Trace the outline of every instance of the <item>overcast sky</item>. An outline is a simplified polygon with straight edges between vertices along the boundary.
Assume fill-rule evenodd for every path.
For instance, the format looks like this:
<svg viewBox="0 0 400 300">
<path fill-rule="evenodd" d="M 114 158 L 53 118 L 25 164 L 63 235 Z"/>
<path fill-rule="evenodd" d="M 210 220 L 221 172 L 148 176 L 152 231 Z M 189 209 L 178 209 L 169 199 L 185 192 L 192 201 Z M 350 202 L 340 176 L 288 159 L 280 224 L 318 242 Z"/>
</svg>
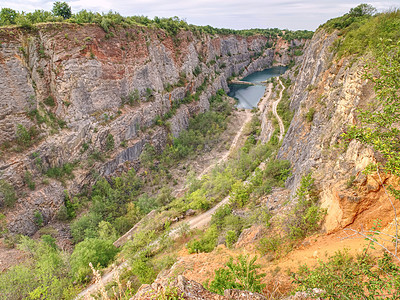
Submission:
<svg viewBox="0 0 400 300">
<path fill-rule="evenodd" d="M 362 0 L 338 0 L 334 1 L 322 0 L 204 0 L 135 0 L 131 1 L 117 0 L 66 0 L 74 12 L 84 9 L 100 12 L 116 11 L 125 16 L 132 15 L 143 15 L 153 18 L 154 16 L 165 17 L 177 16 L 191 24 L 238 29 L 259 28 L 303 29 L 314 30 L 328 19 L 342 15 L 362 2 Z M 53 1 L 39 0 L 0 0 L 0 8 L 7 7 L 17 10 L 29 12 L 38 9 L 51 10 Z M 400 6 L 400 0 L 388 0 L 386 1 L 371 1 L 367 2 L 375 7 L 380 11 Z"/>
</svg>

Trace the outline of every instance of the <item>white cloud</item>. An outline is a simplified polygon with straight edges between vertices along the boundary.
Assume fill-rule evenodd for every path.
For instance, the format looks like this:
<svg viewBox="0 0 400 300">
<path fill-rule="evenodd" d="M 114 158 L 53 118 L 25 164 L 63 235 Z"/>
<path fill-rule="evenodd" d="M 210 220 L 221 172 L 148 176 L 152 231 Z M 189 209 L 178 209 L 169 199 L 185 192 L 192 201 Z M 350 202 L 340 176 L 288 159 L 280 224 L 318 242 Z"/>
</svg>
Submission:
<svg viewBox="0 0 400 300">
<path fill-rule="evenodd" d="M 132 1 L 116 0 L 67 0 L 74 12 L 84 9 L 101 12 L 106 12 L 110 10 L 116 11 L 126 16 L 131 15 L 141 15 L 167 17 L 177 16 L 193 24 L 240 29 L 245 28 L 269 28 L 273 27 L 295 29 L 307 29 L 314 30 L 321 24 L 334 17 L 342 15 L 359 4 L 361 0 L 341 0 L 333 1 L 321 0 L 317 1 L 309 0 L 304 1 L 296 0 L 192 0 L 136 0 Z M 9 7 L 21 11 L 32 11 L 36 9 L 51 10 L 53 1 L 41 0 L 1 0 L 0 7 Z M 400 0 L 389 0 L 385 1 L 369 1 L 370 4 L 381 10 L 400 6 Z"/>
</svg>

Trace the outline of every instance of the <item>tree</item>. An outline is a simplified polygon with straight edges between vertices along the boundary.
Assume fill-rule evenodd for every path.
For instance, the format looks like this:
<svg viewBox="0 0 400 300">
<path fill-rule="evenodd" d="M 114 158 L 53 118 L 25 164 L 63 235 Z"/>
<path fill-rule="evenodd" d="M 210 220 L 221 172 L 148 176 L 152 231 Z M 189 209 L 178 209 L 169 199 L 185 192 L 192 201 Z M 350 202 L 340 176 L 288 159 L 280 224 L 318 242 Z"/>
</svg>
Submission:
<svg viewBox="0 0 400 300">
<path fill-rule="evenodd" d="M 349 15 L 356 17 L 364 16 L 367 15 L 371 16 L 375 14 L 376 14 L 377 10 L 372 5 L 363 3 L 354 8 L 351 8 L 349 12 Z"/>
<path fill-rule="evenodd" d="M 64 19 L 68 19 L 72 16 L 71 7 L 65 2 L 60 2 L 58 1 L 53 4 L 53 8 L 52 11 L 55 16 L 60 16 L 64 18 Z"/>
<path fill-rule="evenodd" d="M 89 266 L 90 262 L 95 268 L 102 267 L 106 267 L 111 260 L 113 260 L 118 251 L 118 250 L 113 244 L 111 240 L 104 240 L 95 238 L 93 239 L 87 239 L 80 243 L 76 246 L 74 251 L 71 256 L 71 267 L 75 277 L 79 281 L 83 281 L 87 275 L 91 273 Z"/>
<path fill-rule="evenodd" d="M 16 24 L 15 22 L 16 16 L 17 18 L 17 13 L 15 10 L 8 8 L 2 8 L 0 12 L 0 26 L 3 25 L 7 25 Z"/>
</svg>

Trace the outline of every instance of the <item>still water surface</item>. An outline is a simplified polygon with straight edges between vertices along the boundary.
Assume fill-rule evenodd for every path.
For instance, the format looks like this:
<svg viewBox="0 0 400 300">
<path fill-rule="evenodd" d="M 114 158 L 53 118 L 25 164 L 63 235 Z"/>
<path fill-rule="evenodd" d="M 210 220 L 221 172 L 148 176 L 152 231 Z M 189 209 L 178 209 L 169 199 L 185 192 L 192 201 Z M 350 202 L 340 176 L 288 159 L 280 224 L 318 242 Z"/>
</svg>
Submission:
<svg viewBox="0 0 400 300">
<path fill-rule="evenodd" d="M 231 97 L 235 98 L 238 102 L 237 107 L 240 108 L 250 109 L 256 107 L 261 98 L 264 94 L 266 87 L 262 82 L 272 77 L 278 76 L 284 73 L 287 69 L 287 67 L 281 66 L 265 69 L 265 70 L 253 73 L 243 78 L 242 81 L 251 82 L 256 85 L 252 86 L 233 84 L 229 85 L 230 91 L 228 94 Z"/>
</svg>

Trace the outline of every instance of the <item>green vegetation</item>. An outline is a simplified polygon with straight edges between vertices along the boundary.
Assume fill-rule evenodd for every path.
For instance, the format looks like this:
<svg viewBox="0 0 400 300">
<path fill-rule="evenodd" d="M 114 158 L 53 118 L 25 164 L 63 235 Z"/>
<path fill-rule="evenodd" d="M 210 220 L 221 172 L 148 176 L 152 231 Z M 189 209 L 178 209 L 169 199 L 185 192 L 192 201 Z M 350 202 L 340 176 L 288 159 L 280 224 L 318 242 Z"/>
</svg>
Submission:
<svg viewBox="0 0 400 300">
<path fill-rule="evenodd" d="M 62 2 L 58 1 L 53 3 L 53 7 L 52 12 L 54 15 L 55 16 L 59 16 L 63 18 L 64 19 L 69 19 L 72 15 L 71 8 L 66 2 Z"/>
<path fill-rule="evenodd" d="M 320 223 L 326 213 L 318 206 L 318 193 L 314 184 L 314 180 L 310 173 L 302 178 L 300 186 L 296 192 L 297 202 L 290 215 L 286 223 L 286 227 L 288 230 L 288 235 L 291 240 L 301 239 L 315 232 L 320 228 Z"/>
<path fill-rule="evenodd" d="M 88 214 L 82 216 L 71 224 L 71 233 L 76 243 L 87 238 L 95 238 L 99 236 L 99 223 L 103 220 L 109 222 L 119 234 L 125 233 L 129 229 L 139 220 L 142 215 L 135 204 L 141 188 L 142 182 L 136 175 L 133 169 L 120 177 L 114 177 L 111 183 L 104 179 L 99 180 L 92 189 L 90 201 L 91 203 Z"/>
<path fill-rule="evenodd" d="M 43 104 L 41 103 L 39 109 L 34 109 L 28 112 L 28 116 L 32 121 L 36 121 L 38 125 L 40 125 L 44 123 L 51 128 L 50 134 L 51 133 L 56 133 L 61 127 L 61 129 L 65 127 L 67 123 L 63 120 L 59 118 L 51 111 L 45 108 Z M 52 99 L 54 104 L 54 99 L 52 98 L 46 98 L 48 99 Z"/>
<path fill-rule="evenodd" d="M 342 38 L 336 42 L 335 47 L 339 57 L 346 55 L 360 55 L 367 54 L 374 58 L 367 60 L 366 68 L 367 72 L 366 76 L 374 85 L 376 100 L 366 109 L 359 111 L 357 116 L 358 124 L 350 126 L 343 135 L 345 147 L 353 138 L 372 148 L 384 157 L 375 165 L 369 165 L 364 172 L 383 172 L 400 177 L 400 164 L 398 139 L 399 135 L 400 113 L 400 97 L 398 92 L 400 88 L 400 77 L 399 73 L 400 63 L 399 31 L 394 29 L 398 27 L 400 18 L 400 10 L 393 10 L 386 13 L 374 15 L 375 11 L 371 6 L 363 4 L 351 10 L 345 16 L 328 21 L 323 27 L 327 29 L 341 29 Z M 346 251 L 337 253 L 325 262 L 320 261 L 320 265 L 313 269 L 303 266 L 293 277 L 298 286 L 298 290 L 309 291 L 316 287 L 323 291 L 318 297 L 333 299 L 398 299 L 400 295 L 400 285 L 398 265 L 393 263 L 393 259 L 399 260 L 398 254 L 398 246 L 399 238 L 397 232 L 381 245 L 380 240 L 379 219 L 370 230 L 355 233 L 365 238 L 368 242 L 362 254 L 355 257 L 349 255 Z M 314 231 L 314 226 L 309 226 L 310 222 L 316 224 L 321 215 L 313 209 L 313 196 L 309 194 L 306 202 L 300 201 L 303 207 L 309 207 L 302 213 L 305 217 L 289 225 L 291 236 L 295 238 L 304 236 L 309 230 Z M 367 251 L 377 245 L 383 247 L 384 253 L 379 257 L 371 257 Z M 392 186 L 386 187 L 398 202 L 400 198 L 400 191 Z M 356 178 L 352 175 L 346 183 L 347 188 L 352 187 Z M 305 180 L 303 186 L 312 186 L 312 182 Z"/>
<path fill-rule="evenodd" d="M 42 227 L 43 225 L 44 220 L 43 219 L 42 213 L 39 211 L 35 211 L 33 217 L 33 219 L 35 223 L 38 227 Z"/>
<path fill-rule="evenodd" d="M 91 262 L 94 268 L 105 267 L 107 266 L 109 262 L 113 260 L 118 251 L 117 249 L 110 240 L 105 240 L 97 238 L 93 238 L 91 239 L 87 239 L 77 244 L 71 256 L 71 268 L 73 272 L 75 280 L 81 281 L 85 280 L 86 276 L 92 273 L 92 272 L 89 266 Z"/>
<path fill-rule="evenodd" d="M 327 31 L 332 31 L 336 29 L 342 30 L 342 32 L 350 27 L 357 27 L 364 22 L 372 17 L 376 12 L 375 8 L 368 4 L 361 4 L 354 8 L 350 9 L 349 13 L 346 14 L 340 17 L 335 18 L 328 21 L 324 24 L 319 27 L 326 29 Z"/>
<path fill-rule="evenodd" d="M 320 229 L 321 222 L 326 212 L 318 206 L 318 192 L 314 184 L 314 180 L 310 174 L 303 176 L 299 187 L 296 192 L 296 198 L 297 200 L 295 206 L 290 210 L 282 223 L 275 223 L 270 229 L 268 234 L 260 240 L 258 250 L 264 255 L 270 253 L 274 254 L 276 258 L 290 251 L 294 245 L 308 236 Z"/>
<path fill-rule="evenodd" d="M 15 190 L 13 186 L 4 180 L 2 178 L 0 181 L 0 194 L 3 198 L 3 203 L 1 203 L 7 207 L 11 207 L 14 206 L 14 205 L 17 200 L 17 196 Z"/>
<path fill-rule="evenodd" d="M 20 152 L 28 148 L 37 141 L 39 133 L 36 127 L 34 126 L 33 126 L 28 129 L 25 126 L 21 124 L 17 124 L 16 133 L 16 138 L 17 146 L 16 151 Z"/>
<path fill-rule="evenodd" d="M 31 190 L 35 190 L 36 185 L 34 180 L 33 179 L 32 174 L 28 171 L 26 171 L 24 175 L 24 182 L 28 187 Z"/>
<path fill-rule="evenodd" d="M 211 147 L 218 141 L 220 135 L 226 128 L 228 120 L 227 116 L 231 115 L 232 107 L 224 98 L 225 94 L 224 90 L 219 90 L 215 96 L 211 97 L 210 102 L 210 110 L 204 113 L 199 114 L 190 120 L 188 130 L 180 133 L 179 137 L 173 139 L 171 143 L 167 145 L 163 153 L 158 155 L 151 146 L 146 147 L 146 150 L 142 153 L 141 158 L 142 163 L 154 171 L 160 168 L 164 170 L 184 158 L 199 152 L 206 148 Z M 164 124 L 163 120 L 167 119 L 168 115 L 163 117 L 164 118 L 159 117 L 154 121 L 160 125 Z M 154 162 L 160 161 L 164 164 L 155 168 Z"/>
<path fill-rule="evenodd" d="M 234 263 L 232 258 L 226 263 L 225 268 L 221 268 L 215 271 L 215 275 L 214 279 L 209 283 L 211 284 L 206 284 L 207 290 L 208 289 L 212 292 L 222 295 L 224 294 L 224 290 L 229 289 L 233 289 L 246 290 L 254 292 L 260 292 L 264 289 L 265 285 L 261 283 L 261 278 L 267 274 L 258 274 L 257 272 L 260 267 L 260 265 L 255 264 L 257 257 L 251 259 L 247 256 L 240 255 L 238 258 L 236 263 Z"/>
<path fill-rule="evenodd" d="M 290 108 L 290 96 L 288 91 L 292 83 L 290 78 L 285 78 L 281 76 L 280 79 L 285 87 L 285 88 L 282 93 L 282 97 L 277 107 L 277 112 L 278 114 L 281 118 L 283 122 L 286 131 L 287 131 L 289 127 L 294 115 L 294 111 Z"/>
<path fill-rule="evenodd" d="M 297 274 L 293 274 L 294 281 L 297 283 L 299 291 L 312 291 L 313 288 L 317 287 L 323 291 L 322 294 L 314 295 L 326 299 L 399 299 L 400 295 L 400 286 L 399 267 L 393 263 L 392 259 L 388 254 L 384 254 L 381 258 L 377 259 L 368 255 L 366 249 L 363 253 L 356 257 L 352 257 L 345 251 L 339 251 L 326 262 L 320 261 L 316 268 L 311 269 L 306 266 L 302 266 Z"/>
<path fill-rule="evenodd" d="M 380 50 L 381 40 L 388 40 L 397 41 L 400 37 L 400 32 L 395 29 L 399 27 L 400 10 L 394 9 L 385 13 L 375 14 L 376 10 L 372 7 L 366 4 L 362 4 L 353 9 L 347 14 L 341 17 L 333 19 L 321 26 L 328 31 L 336 29 L 340 30 L 341 37 L 334 43 L 334 50 L 337 51 L 337 56 L 341 57 L 345 55 L 355 55 L 360 56 L 370 51 L 374 52 L 374 56 L 379 55 L 376 51 Z"/>
<path fill-rule="evenodd" d="M 47 96 L 49 97 L 45 98 L 44 102 L 47 106 L 54 107 L 55 105 L 55 101 L 53 97 L 51 96 Z"/>
<path fill-rule="evenodd" d="M 108 134 L 106 140 L 106 151 L 110 151 L 114 149 L 115 146 L 114 137 L 112 134 Z"/>
<path fill-rule="evenodd" d="M 51 178 L 54 178 L 63 181 L 66 179 L 72 179 L 74 178 L 73 171 L 76 166 L 76 163 L 66 163 L 59 167 L 58 166 L 47 169 L 45 173 L 45 175 Z"/>
<path fill-rule="evenodd" d="M 70 267 L 64 258 L 68 255 L 56 247 L 54 238 L 48 235 L 43 235 L 40 241 L 34 241 L 26 237 L 22 237 L 18 247 L 29 254 L 27 258 L 28 260 L 25 264 L 21 264 L 13 267 L 9 270 L 0 274 L 0 288 L 3 299 L 51 299 L 55 300 L 72 298 L 76 292 L 76 288 L 73 284 Z"/>
<path fill-rule="evenodd" d="M 218 232 L 216 226 L 211 226 L 211 227 L 207 229 L 205 233 L 199 240 L 195 239 L 191 240 L 187 245 L 187 248 L 190 254 L 191 253 L 210 252 L 215 248 L 217 244 Z"/>
<path fill-rule="evenodd" d="M 377 172 L 379 176 L 380 172 L 391 174 L 397 177 L 400 176 L 400 158 L 399 156 L 400 148 L 397 142 L 400 134 L 399 128 L 400 120 L 400 97 L 399 93 L 400 85 L 400 75 L 398 71 L 400 67 L 400 47 L 397 40 L 385 39 L 381 39 L 380 44 L 372 45 L 371 50 L 375 57 L 375 61 L 367 63 L 366 68 L 367 72 L 366 76 L 374 85 L 374 89 L 376 97 L 375 103 L 367 109 L 359 111 L 358 117 L 359 123 L 349 127 L 343 135 L 346 146 L 353 138 L 372 148 L 377 152 L 381 154 L 383 158 L 375 165 L 368 166 L 365 171 L 367 173 Z M 399 239 L 397 230 L 391 241 L 394 250 L 390 250 L 378 242 L 374 236 L 375 232 L 367 232 L 363 236 L 370 241 L 379 245 L 389 254 L 398 260 L 398 247 Z M 386 25 L 400 20 L 400 12 L 396 11 L 387 14 L 381 17 L 389 21 L 381 25 Z M 400 190 L 396 187 L 391 185 L 386 188 L 382 181 L 380 185 L 384 186 L 397 201 L 400 199 Z M 393 207 L 392 201 L 388 196 L 388 200 Z"/>
<path fill-rule="evenodd" d="M 308 111 L 304 116 L 307 122 L 311 123 L 313 121 L 314 117 L 314 115 L 316 111 L 314 107 L 311 107 Z"/>
<path fill-rule="evenodd" d="M 106 32 L 108 37 L 112 36 L 111 29 L 119 25 L 126 27 L 137 25 L 152 28 L 158 28 L 164 30 L 168 35 L 172 36 L 176 45 L 179 45 L 179 41 L 176 37 L 181 30 L 192 31 L 197 37 L 203 34 L 216 35 L 216 34 L 227 35 L 232 34 L 244 36 L 262 35 L 271 39 L 275 39 L 280 36 L 289 41 L 296 39 L 309 39 L 314 35 L 312 31 L 303 30 L 293 31 L 287 29 L 281 30 L 276 28 L 270 29 L 255 29 L 237 30 L 222 28 L 215 28 L 211 26 L 198 26 L 189 24 L 177 17 L 167 18 L 162 18 L 156 17 L 153 19 L 143 16 L 134 16 L 124 17 L 115 12 L 102 13 L 102 14 L 85 10 L 82 10 L 75 14 L 71 14 L 71 8 L 66 2 L 55 2 L 53 6 L 52 12 L 40 10 L 36 10 L 32 13 L 18 12 L 9 8 L 2 8 L 0 12 L 0 26 L 18 25 L 24 28 L 31 28 L 34 24 L 48 22 L 67 22 L 81 24 L 90 23 L 96 23 Z"/>
</svg>

